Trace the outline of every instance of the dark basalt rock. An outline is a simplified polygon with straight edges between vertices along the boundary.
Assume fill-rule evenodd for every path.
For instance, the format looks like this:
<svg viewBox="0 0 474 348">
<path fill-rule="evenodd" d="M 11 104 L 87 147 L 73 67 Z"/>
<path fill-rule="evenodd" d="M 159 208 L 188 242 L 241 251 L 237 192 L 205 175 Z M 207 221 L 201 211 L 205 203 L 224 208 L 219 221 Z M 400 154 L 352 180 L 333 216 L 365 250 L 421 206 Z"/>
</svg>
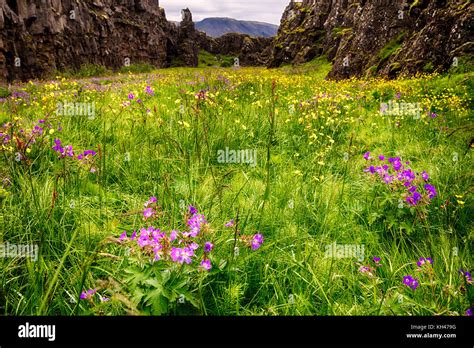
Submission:
<svg viewBox="0 0 474 348">
<path fill-rule="evenodd" d="M 25 80 L 44 76 L 56 70 L 77 69 L 87 63 L 117 69 L 125 65 L 137 63 L 149 63 L 159 68 L 168 67 L 170 63 L 193 67 L 198 65 L 198 52 L 200 47 L 216 54 L 231 54 L 240 58 L 243 65 L 265 64 L 271 53 L 271 39 L 256 39 L 240 34 L 231 34 L 221 38 L 213 39 L 195 30 L 191 12 L 187 9 L 183 10 L 181 23 L 176 25 L 166 20 L 164 9 L 160 8 L 158 0 L 24 0 L 14 1 L 0 0 L 0 83 L 15 80 Z"/>
<path fill-rule="evenodd" d="M 284 12 L 269 64 L 271 68 L 286 63 L 299 64 L 310 60 L 317 56 L 326 55 L 334 64 L 328 77 L 337 79 L 352 76 L 377 75 L 387 77 L 395 77 L 401 74 L 412 75 L 418 72 L 442 71 L 449 68 L 457 58 L 469 59 L 473 49 L 472 36 L 472 22 L 474 6 L 470 1 L 458 0 L 451 1 L 439 0 L 435 1 L 421 0 L 412 1 L 402 0 L 305 0 L 301 2 L 291 2 Z"/>
<path fill-rule="evenodd" d="M 199 46 L 203 49 L 213 54 L 219 54 L 237 57 L 241 65 L 246 66 L 265 66 L 268 62 L 271 55 L 273 44 L 273 38 L 253 37 L 245 34 L 231 33 L 215 38 L 210 37 L 203 33 L 200 33 L 199 40 Z"/>
<path fill-rule="evenodd" d="M 170 46 L 179 44 L 179 39 L 171 40 L 167 39 L 177 35 L 176 27 L 167 21 L 163 9 L 159 8 L 157 0 L 100 0 L 91 1 L 69 0 L 35 0 L 12 1 L 0 0 L 0 76 L 7 80 L 19 79 L 23 80 L 42 76 L 46 73 L 67 68 L 77 68 L 86 63 L 95 64 L 115 68 L 139 62 L 147 62 L 159 67 L 165 67 L 168 62 L 168 51 L 172 49 Z"/>
</svg>

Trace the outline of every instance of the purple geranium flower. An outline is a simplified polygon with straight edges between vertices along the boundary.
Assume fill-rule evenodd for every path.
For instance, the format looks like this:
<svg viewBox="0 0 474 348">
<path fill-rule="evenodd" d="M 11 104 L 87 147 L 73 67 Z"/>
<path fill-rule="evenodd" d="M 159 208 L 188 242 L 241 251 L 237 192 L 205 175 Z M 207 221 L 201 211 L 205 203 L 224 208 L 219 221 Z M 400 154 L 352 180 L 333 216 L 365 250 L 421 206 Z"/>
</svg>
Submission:
<svg viewBox="0 0 474 348">
<path fill-rule="evenodd" d="M 411 275 L 407 275 L 403 277 L 403 284 L 409 287 L 413 290 L 416 290 L 417 286 L 418 288 L 419 283 L 417 278 L 413 278 Z"/>
<path fill-rule="evenodd" d="M 429 193 L 428 196 L 430 199 L 434 198 L 437 194 L 436 190 L 434 186 L 429 184 L 425 184 L 427 185 L 424 185 L 425 191 L 426 189 Z"/>
<path fill-rule="evenodd" d="M 212 268 L 211 261 L 208 259 L 201 261 L 201 266 L 206 270 L 210 270 Z"/>
<path fill-rule="evenodd" d="M 148 201 L 143 205 L 146 207 L 148 207 L 150 204 L 155 203 L 157 202 L 157 198 L 153 196 L 151 197 L 150 197 Z"/>
<path fill-rule="evenodd" d="M 195 214 L 197 213 L 197 209 L 193 206 L 191 205 L 190 204 L 189 209 L 190 214 Z"/>
<path fill-rule="evenodd" d="M 410 205 L 415 206 L 422 197 L 422 196 L 419 192 L 415 191 L 413 192 L 413 196 L 408 196 L 406 199 L 406 200 Z"/>
<path fill-rule="evenodd" d="M 178 231 L 174 230 L 172 230 L 170 234 L 170 241 L 172 241 L 176 240 L 178 235 Z"/>
<path fill-rule="evenodd" d="M 430 258 L 424 258 L 420 257 L 418 262 L 417 263 L 418 267 L 422 267 L 423 265 L 428 263 L 432 265 L 433 264 L 433 260 Z"/>
<path fill-rule="evenodd" d="M 119 240 L 122 241 L 126 239 L 127 239 L 127 234 L 125 230 L 120 236 Z"/>
<path fill-rule="evenodd" d="M 460 269 L 459 272 L 464 276 L 465 276 L 466 279 L 468 283 L 473 283 L 472 277 L 470 272 L 466 271 L 465 271 L 462 269 Z"/>
<path fill-rule="evenodd" d="M 253 250 L 257 250 L 263 243 L 263 235 L 259 234 L 255 234 L 253 237 L 252 241 L 251 246 Z"/>
<path fill-rule="evenodd" d="M 186 236 L 190 235 L 192 237 L 196 237 L 199 233 L 201 229 L 202 225 L 206 224 L 207 222 L 205 219 L 204 215 L 200 214 L 194 214 L 187 222 L 190 229 L 189 233 L 186 233 Z"/>
<path fill-rule="evenodd" d="M 154 210 L 151 208 L 147 208 L 143 211 L 143 215 L 145 219 L 147 219 L 151 217 L 155 214 Z"/>
<path fill-rule="evenodd" d="M 206 242 L 204 246 L 204 252 L 207 253 L 211 252 L 212 248 L 213 250 L 214 245 L 210 242 Z"/>
<path fill-rule="evenodd" d="M 82 292 L 80 296 L 80 299 L 91 299 L 94 294 L 95 294 L 97 290 L 95 289 L 89 289 L 89 290 Z"/>
<path fill-rule="evenodd" d="M 53 150 L 57 152 L 61 152 L 60 153 L 64 152 L 64 150 L 62 146 L 61 145 L 61 141 L 60 139 L 56 139 L 54 140 L 55 146 L 52 147 Z"/>
<path fill-rule="evenodd" d="M 153 89 L 149 86 L 147 86 L 145 90 L 147 94 L 148 93 L 150 95 L 154 95 L 154 93 Z"/>
<path fill-rule="evenodd" d="M 170 255 L 172 259 L 174 262 L 190 264 L 192 260 L 191 259 L 192 256 L 194 256 L 194 252 L 191 248 L 185 247 L 187 248 L 177 248 L 173 247 Z"/>
</svg>

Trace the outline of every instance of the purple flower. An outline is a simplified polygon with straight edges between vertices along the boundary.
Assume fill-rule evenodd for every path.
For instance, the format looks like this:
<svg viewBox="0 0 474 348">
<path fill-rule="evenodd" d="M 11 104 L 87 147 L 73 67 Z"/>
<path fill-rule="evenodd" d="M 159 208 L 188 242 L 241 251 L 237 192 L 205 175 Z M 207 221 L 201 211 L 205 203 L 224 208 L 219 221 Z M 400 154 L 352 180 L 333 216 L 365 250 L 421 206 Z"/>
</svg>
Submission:
<svg viewBox="0 0 474 348">
<path fill-rule="evenodd" d="M 381 260 L 381 258 L 379 257 L 375 257 L 374 255 L 373 260 L 374 262 L 378 264 Z"/>
<path fill-rule="evenodd" d="M 101 297 L 101 302 L 108 302 L 110 299 L 107 297 Z"/>
<path fill-rule="evenodd" d="M 172 230 L 170 234 L 170 241 L 172 241 L 176 240 L 176 239 L 178 235 L 178 231 L 174 230 Z"/>
<path fill-rule="evenodd" d="M 225 227 L 233 227 L 235 223 L 233 218 L 232 220 L 231 220 L 225 224 Z"/>
<path fill-rule="evenodd" d="M 430 199 L 434 198 L 437 194 L 436 190 L 434 186 L 429 184 L 425 184 L 427 185 L 424 185 L 425 191 L 426 189 L 429 193 L 428 196 Z"/>
<path fill-rule="evenodd" d="M 375 172 L 375 167 L 373 166 L 371 166 L 369 167 L 365 169 L 364 168 L 364 172 L 370 172 L 372 174 L 376 173 Z"/>
<path fill-rule="evenodd" d="M 173 247 L 170 254 L 171 257 L 174 262 L 190 264 L 192 260 L 191 259 L 192 256 L 194 256 L 194 251 L 190 248 L 177 248 Z"/>
<path fill-rule="evenodd" d="M 141 233 L 137 241 L 137 244 L 142 248 L 150 244 L 150 242 L 151 242 L 148 234 L 146 233 Z"/>
<path fill-rule="evenodd" d="M 259 234 L 255 234 L 253 237 L 251 244 L 251 248 L 254 250 L 257 250 L 263 243 L 263 235 Z"/>
<path fill-rule="evenodd" d="M 414 180 L 416 179 L 414 178 L 416 178 L 414 173 L 409 169 L 408 170 L 404 170 L 402 174 L 403 174 L 405 179 L 410 182 Z"/>
<path fill-rule="evenodd" d="M 207 253 L 211 252 L 212 248 L 213 250 L 214 245 L 210 242 L 206 242 L 204 246 L 204 252 Z"/>
<path fill-rule="evenodd" d="M 197 209 L 193 206 L 191 205 L 190 204 L 189 209 L 190 214 L 195 214 L 197 213 Z"/>
<path fill-rule="evenodd" d="M 470 309 L 467 309 L 465 313 L 466 313 L 467 316 L 472 316 L 473 315 L 472 310 L 472 308 L 468 308 Z"/>
<path fill-rule="evenodd" d="M 416 191 L 414 191 L 413 194 L 413 196 L 408 196 L 406 199 L 406 200 L 410 205 L 415 206 L 422 197 L 422 195 Z"/>
<path fill-rule="evenodd" d="M 417 286 L 418 288 L 419 283 L 417 278 L 414 278 L 410 275 L 408 275 L 403 277 L 403 284 L 409 287 L 413 290 L 416 290 Z"/>
<path fill-rule="evenodd" d="M 401 98 L 401 94 L 399 91 L 396 95 L 396 98 L 399 99 Z"/>
<path fill-rule="evenodd" d="M 43 124 L 44 124 L 45 120 L 44 119 L 40 119 L 39 121 L 38 119 L 38 123 Z"/>
<path fill-rule="evenodd" d="M 157 198 L 153 196 L 151 197 L 150 197 L 148 201 L 143 205 L 146 207 L 148 207 L 150 204 L 155 203 L 157 202 Z"/>
<path fill-rule="evenodd" d="M 418 267 L 422 267 L 424 264 L 428 263 L 432 265 L 433 264 L 433 260 L 430 258 L 424 258 L 420 257 L 418 262 L 417 263 Z"/>
<path fill-rule="evenodd" d="M 95 294 L 97 290 L 95 289 L 89 289 L 89 290 L 82 292 L 80 296 L 80 299 L 91 299 L 94 294 Z"/>
<path fill-rule="evenodd" d="M 363 156 L 364 159 L 369 160 L 370 158 L 370 152 L 366 152 Z"/>
<path fill-rule="evenodd" d="M 193 242 L 189 244 L 188 247 L 192 250 L 194 251 L 195 250 L 199 248 L 199 245 L 195 242 Z"/>
<path fill-rule="evenodd" d="M 131 93 L 128 95 L 128 99 L 130 100 L 133 100 L 135 97 L 133 93 Z"/>
<path fill-rule="evenodd" d="M 211 261 L 208 259 L 201 261 L 201 266 L 206 270 L 210 270 L 212 268 Z"/>
<path fill-rule="evenodd" d="M 66 156 L 70 157 L 74 157 L 74 153 L 73 150 L 72 145 L 67 145 L 65 148 Z"/>
<path fill-rule="evenodd" d="M 437 114 L 433 112 L 434 113 L 430 113 L 432 114 L 430 115 L 432 119 L 436 118 L 438 115 Z"/>
<path fill-rule="evenodd" d="M 64 152 L 64 150 L 61 146 L 61 141 L 60 139 L 56 139 L 54 140 L 55 146 L 52 147 L 53 150 L 57 152 L 61 152 L 60 153 Z"/>
<path fill-rule="evenodd" d="M 92 155 L 90 156 L 95 156 L 97 153 L 95 151 L 91 150 L 85 150 L 83 154 L 85 155 L 83 156 Z"/>
<path fill-rule="evenodd" d="M 390 175 L 386 174 L 385 174 L 383 178 L 383 181 L 388 184 L 392 183 L 393 181 L 393 179 L 394 177 Z"/>
<path fill-rule="evenodd" d="M 147 86 L 145 90 L 147 94 L 148 93 L 150 95 L 154 95 L 154 93 L 153 89 L 149 86 Z"/>
<path fill-rule="evenodd" d="M 125 230 L 120 236 L 119 240 L 122 241 L 126 239 L 127 239 L 127 234 Z"/>
<path fill-rule="evenodd" d="M 379 155 L 378 157 L 380 161 L 384 161 L 385 160 L 385 156 L 383 155 Z"/>
<path fill-rule="evenodd" d="M 137 99 L 137 103 L 140 103 L 138 104 L 142 103 L 142 100 L 141 99 Z"/>
<path fill-rule="evenodd" d="M 137 234 L 136 230 L 135 232 L 134 230 L 130 238 L 131 241 L 132 239 L 132 241 L 136 238 Z"/>
<path fill-rule="evenodd" d="M 425 170 L 424 172 L 423 170 L 422 175 L 423 180 L 427 181 L 429 180 L 429 176 L 427 172 Z"/>
<path fill-rule="evenodd" d="M 196 237 L 200 232 L 202 225 L 206 224 L 207 222 L 205 219 L 204 215 L 200 214 L 194 214 L 187 222 L 190 229 L 189 233 L 182 234 L 186 236 Z"/>
<path fill-rule="evenodd" d="M 466 279 L 468 283 L 473 283 L 472 277 L 470 272 L 466 271 L 465 271 L 462 269 L 460 269 L 459 272 L 464 276 L 465 276 Z"/>
<path fill-rule="evenodd" d="M 403 168 L 403 166 L 401 162 L 400 161 L 396 161 L 391 165 L 393 165 L 393 169 L 396 171 L 398 171 Z"/>
<path fill-rule="evenodd" d="M 153 216 L 155 213 L 152 208 L 147 208 L 143 211 L 143 215 L 145 219 L 147 219 Z"/>
</svg>

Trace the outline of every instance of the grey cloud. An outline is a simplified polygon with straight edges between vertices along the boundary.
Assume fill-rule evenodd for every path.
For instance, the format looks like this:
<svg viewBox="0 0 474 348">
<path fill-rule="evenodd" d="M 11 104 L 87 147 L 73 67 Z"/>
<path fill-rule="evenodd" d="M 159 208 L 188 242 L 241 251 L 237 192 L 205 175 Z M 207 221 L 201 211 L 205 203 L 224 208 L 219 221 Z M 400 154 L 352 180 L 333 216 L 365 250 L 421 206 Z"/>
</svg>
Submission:
<svg viewBox="0 0 474 348">
<path fill-rule="evenodd" d="M 284 9 L 288 4 L 290 0 L 240 0 L 236 1 L 216 0 L 160 0 L 160 6 L 164 8 L 168 19 L 178 21 L 181 19 L 180 11 L 184 8 L 189 8 L 193 15 L 193 19 L 198 21 L 208 17 L 230 17 L 235 19 L 261 21 L 275 24 L 279 24 Z"/>
</svg>

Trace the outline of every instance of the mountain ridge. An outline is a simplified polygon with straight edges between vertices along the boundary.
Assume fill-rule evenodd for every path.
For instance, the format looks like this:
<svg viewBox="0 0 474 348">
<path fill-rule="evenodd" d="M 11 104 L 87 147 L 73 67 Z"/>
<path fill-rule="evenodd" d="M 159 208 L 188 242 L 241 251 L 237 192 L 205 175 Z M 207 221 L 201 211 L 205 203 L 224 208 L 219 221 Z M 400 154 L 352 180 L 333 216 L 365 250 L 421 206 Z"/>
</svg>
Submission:
<svg viewBox="0 0 474 348">
<path fill-rule="evenodd" d="M 195 23 L 196 29 L 204 32 L 211 37 L 218 37 L 230 33 L 235 33 L 246 34 L 253 37 L 271 37 L 276 36 L 278 29 L 278 25 L 257 21 L 238 20 L 238 19 L 227 17 L 209 17 Z"/>
</svg>

